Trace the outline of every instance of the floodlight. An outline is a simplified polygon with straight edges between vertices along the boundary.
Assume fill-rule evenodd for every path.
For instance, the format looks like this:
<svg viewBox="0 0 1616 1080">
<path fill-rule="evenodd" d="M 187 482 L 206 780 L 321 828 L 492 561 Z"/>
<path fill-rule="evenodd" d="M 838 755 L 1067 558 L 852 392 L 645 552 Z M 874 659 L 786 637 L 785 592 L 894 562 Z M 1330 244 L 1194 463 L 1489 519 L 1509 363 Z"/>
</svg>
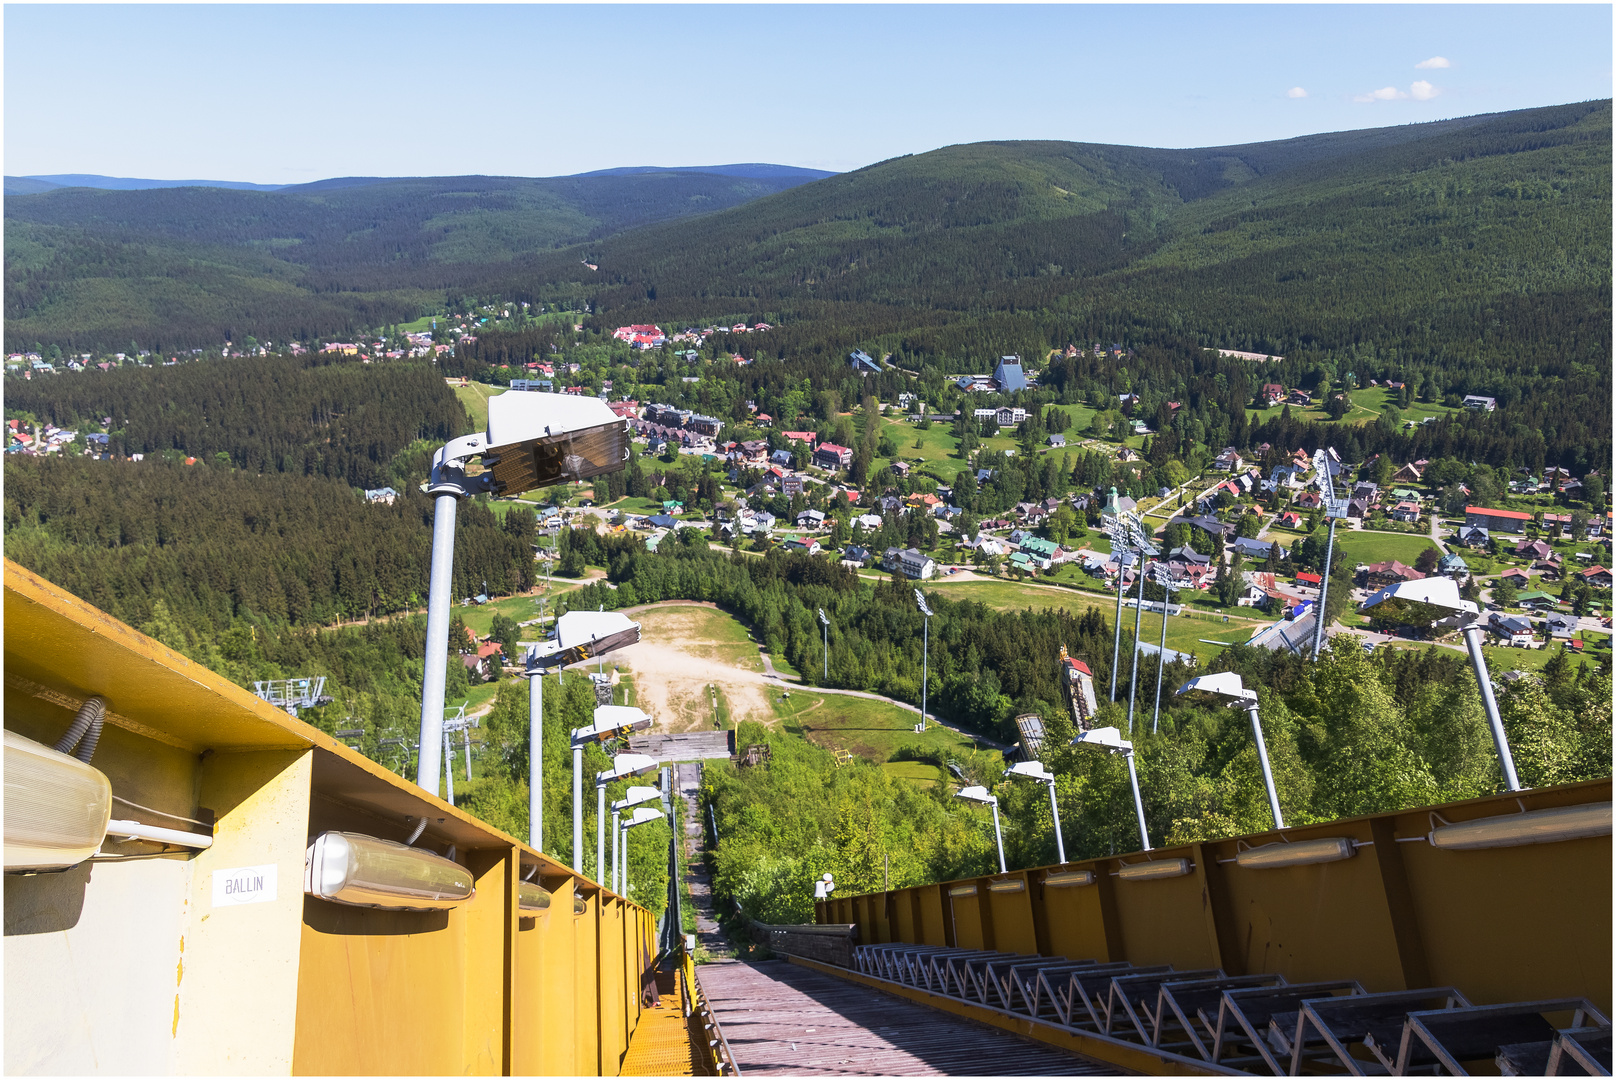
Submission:
<svg viewBox="0 0 1616 1080">
<path fill-rule="evenodd" d="M 829 895 L 836 887 L 832 874 L 827 871 L 820 880 L 815 882 L 815 899 L 827 899 Z"/>
<path fill-rule="evenodd" d="M 518 882 L 518 909 L 524 911 L 535 911 L 546 910 L 551 906 L 552 894 L 537 883 Z"/>
<path fill-rule="evenodd" d="M 557 618 L 555 637 L 536 646 L 530 654 L 530 662 L 537 667 L 563 667 L 586 660 L 599 658 L 609 653 L 635 644 L 641 640 L 641 626 L 619 612 L 570 611 Z"/>
<path fill-rule="evenodd" d="M 1025 881 L 1020 877 L 1011 879 L 1002 879 L 991 881 L 989 885 L 989 891 L 993 893 L 1012 893 L 1025 891 Z"/>
<path fill-rule="evenodd" d="M 1046 886 L 1059 887 L 1088 886 L 1095 883 L 1095 872 L 1088 870 L 1051 873 L 1045 876 L 1043 882 Z"/>
<path fill-rule="evenodd" d="M 829 626 L 829 620 L 821 607 L 818 611 L 818 617 L 823 626 Z"/>
<path fill-rule="evenodd" d="M 1104 750 L 1110 753 L 1122 752 L 1132 754 L 1134 744 L 1121 738 L 1120 730 L 1112 725 L 1083 732 L 1070 741 L 1069 745 L 1093 747 Z"/>
<path fill-rule="evenodd" d="M 587 901 L 585 897 L 575 891 L 573 899 L 573 908 L 575 916 L 587 913 Z"/>
<path fill-rule="evenodd" d="M 597 773 L 596 784 L 601 787 L 618 780 L 644 775 L 658 770 L 660 766 L 658 760 L 647 755 L 637 754 L 618 754 L 613 757 L 613 768 Z"/>
<path fill-rule="evenodd" d="M 1240 675 L 1235 672 L 1221 672 L 1219 673 L 1194 677 L 1182 685 L 1175 693 L 1180 694 L 1194 690 L 1211 693 L 1233 699 L 1228 705 L 1244 704 L 1247 708 L 1254 707 L 1257 700 L 1255 692 L 1244 688 Z"/>
<path fill-rule="evenodd" d="M 591 742 L 602 743 L 618 738 L 626 737 L 630 733 L 649 729 L 653 724 L 653 719 L 636 706 L 603 705 L 596 708 L 593 713 L 594 723 L 590 726 L 573 730 L 571 737 L 574 745 Z"/>
<path fill-rule="evenodd" d="M 7 730 L 4 737 L 4 870 L 66 869 L 85 860 L 97 851 L 107 833 L 112 798 L 109 780 L 103 773 L 76 758 Z"/>
<path fill-rule="evenodd" d="M 630 786 L 627 791 L 624 798 L 611 804 L 611 808 L 615 811 L 621 811 L 660 798 L 662 794 L 658 788 L 647 786 Z"/>
<path fill-rule="evenodd" d="M 494 493 L 509 496 L 559 482 L 584 480 L 622 468 L 629 456 L 629 423 L 596 398 L 529 392 L 513 392 L 490 398 L 486 449 L 482 451 L 484 465 L 491 473 Z"/>
<path fill-rule="evenodd" d="M 424 911 L 452 908 L 474 897 L 475 890 L 470 871 L 454 862 L 425 850 L 357 833 L 332 831 L 320 835 L 307 847 L 303 890 L 311 896 L 352 906 Z"/>
<path fill-rule="evenodd" d="M 951 886 L 948 891 L 949 897 L 958 897 L 975 896 L 977 893 L 977 888 L 975 884 Z"/>
<path fill-rule="evenodd" d="M 1016 763 L 1005 770 L 1004 777 L 1012 779 L 1018 779 L 1033 780 L 1046 783 L 1052 783 L 1055 779 L 1054 775 L 1045 770 L 1041 762 L 1035 760 Z"/>
<path fill-rule="evenodd" d="M 924 616 L 931 617 L 934 613 L 929 608 L 924 596 L 919 588 L 914 588 L 914 595 L 920 610 Z"/>
<path fill-rule="evenodd" d="M 1190 867 L 1187 860 L 1181 859 L 1153 860 L 1144 862 L 1122 865 L 1119 869 L 1117 876 L 1125 880 L 1152 880 L 1182 876 L 1189 873 Z"/>
<path fill-rule="evenodd" d="M 1477 604 L 1460 598 L 1458 583 L 1451 578 L 1444 576 L 1397 582 L 1378 591 L 1367 598 L 1359 610 L 1366 610 L 1388 600 L 1426 604 L 1460 614 L 1479 615 Z"/>
<path fill-rule="evenodd" d="M 1236 862 L 1241 868 L 1256 869 L 1279 868 L 1332 862 L 1351 858 L 1357 849 L 1353 840 L 1346 838 L 1325 838 L 1292 842 L 1276 842 L 1236 851 Z"/>
<path fill-rule="evenodd" d="M 1612 835 L 1612 803 L 1606 802 L 1562 807 L 1491 817 L 1439 826 L 1427 834 L 1430 845 L 1443 850 L 1468 850 L 1515 846 Z"/>
</svg>

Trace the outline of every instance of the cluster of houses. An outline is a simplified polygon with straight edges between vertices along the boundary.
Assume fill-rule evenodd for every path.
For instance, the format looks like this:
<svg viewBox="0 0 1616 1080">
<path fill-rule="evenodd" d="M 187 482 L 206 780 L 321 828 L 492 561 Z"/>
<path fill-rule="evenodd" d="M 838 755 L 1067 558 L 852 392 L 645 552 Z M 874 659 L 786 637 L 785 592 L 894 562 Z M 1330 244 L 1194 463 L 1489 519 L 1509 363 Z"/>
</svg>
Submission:
<svg viewBox="0 0 1616 1080">
<path fill-rule="evenodd" d="M 6 443 L 5 452 L 30 456 L 64 453 L 80 440 L 80 433 L 48 424 L 30 430 L 19 420 L 13 419 L 6 422 Z M 106 433 L 93 433 L 84 436 L 84 454 L 99 457 L 107 452 L 110 438 Z M 110 417 L 103 420 L 103 426 L 110 426 Z"/>
<path fill-rule="evenodd" d="M 1025 371 L 1019 355 L 1006 355 L 1000 357 L 992 375 L 966 375 L 954 377 L 953 381 L 962 390 L 968 392 L 1007 393 L 1029 389 L 1037 386 L 1036 375 Z"/>
<path fill-rule="evenodd" d="M 634 349 L 659 349 L 667 343 L 689 344 L 699 348 L 709 336 L 719 333 L 737 334 L 767 332 L 773 328 L 770 324 L 762 322 L 751 325 L 739 323 L 729 326 L 712 325 L 704 327 L 689 327 L 669 337 L 655 324 L 635 324 L 617 327 L 613 332 L 613 339 L 627 343 Z"/>
</svg>

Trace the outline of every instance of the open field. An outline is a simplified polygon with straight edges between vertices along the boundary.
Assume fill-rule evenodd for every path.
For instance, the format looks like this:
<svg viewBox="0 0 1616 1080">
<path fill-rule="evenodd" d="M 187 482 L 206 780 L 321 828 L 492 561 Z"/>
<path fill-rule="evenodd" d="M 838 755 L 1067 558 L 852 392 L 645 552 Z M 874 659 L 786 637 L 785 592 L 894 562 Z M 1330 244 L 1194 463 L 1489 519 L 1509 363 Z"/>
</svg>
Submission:
<svg viewBox="0 0 1616 1080">
<path fill-rule="evenodd" d="M 503 388 L 490 386 L 482 383 L 471 382 L 466 385 L 453 388 L 455 395 L 471 416 L 473 425 L 469 431 L 485 431 L 488 423 L 488 409 L 487 402 L 490 397 L 504 392 Z"/>
<path fill-rule="evenodd" d="M 1395 559 L 1411 566 L 1425 548 L 1434 546 L 1428 536 L 1417 534 L 1402 534 L 1344 530 L 1338 527 L 1336 538 L 1336 556 L 1350 559 L 1352 564 L 1363 563 L 1367 564 Z"/>
<path fill-rule="evenodd" d="M 887 762 L 900 747 L 937 748 L 953 753 L 969 753 L 974 745 L 970 738 L 933 723 L 924 735 L 914 733 L 917 714 L 884 701 L 821 693 L 782 684 L 774 696 L 773 704 L 787 732 L 800 735 L 819 746 L 829 749 L 845 749 L 862 759 L 879 763 Z M 940 779 L 938 771 L 924 763 L 896 763 L 893 767 L 931 769 L 929 776 Z"/>
<path fill-rule="evenodd" d="M 712 728 L 714 688 L 721 690 L 720 714 L 732 721 L 752 720 L 772 726 L 776 718 L 769 701 L 777 682 L 765 679 L 758 649 L 744 626 L 720 610 L 696 604 L 674 602 L 631 610 L 630 615 L 643 626 L 641 642 L 613 655 L 613 663 L 634 673 L 638 704 L 657 719 L 658 724 L 668 731 L 706 730 Z"/>
<path fill-rule="evenodd" d="M 949 782 L 947 773 L 941 767 L 924 762 L 905 761 L 884 763 L 881 767 L 892 775 L 900 777 L 925 787 L 945 787 Z"/>
</svg>

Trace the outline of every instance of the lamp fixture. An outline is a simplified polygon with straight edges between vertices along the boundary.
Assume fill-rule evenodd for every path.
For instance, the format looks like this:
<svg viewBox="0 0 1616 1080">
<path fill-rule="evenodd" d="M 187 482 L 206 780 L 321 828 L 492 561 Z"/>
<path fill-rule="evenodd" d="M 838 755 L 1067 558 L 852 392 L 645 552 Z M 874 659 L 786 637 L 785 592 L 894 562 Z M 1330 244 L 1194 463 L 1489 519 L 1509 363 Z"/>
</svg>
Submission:
<svg viewBox="0 0 1616 1080">
<path fill-rule="evenodd" d="M 424 911 L 450 909 L 472 898 L 476 892 L 469 869 L 428 851 L 358 833 L 331 831 L 319 835 L 306 850 L 304 891 L 314 897 L 353 906 Z"/>
<path fill-rule="evenodd" d="M 646 730 L 653 726 L 653 719 L 638 707 L 622 705 L 603 705 L 597 707 L 593 712 L 594 723 L 586 727 L 574 730 L 571 737 L 574 744 L 594 742 L 602 743 L 618 738 L 622 738 L 634 732 Z"/>
<path fill-rule="evenodd" d="M 550 891 L 535 883 L 520 882 L 518 886 L 518 909 L 524 911 L 539 911 L 546 910 L 551 906 L 552 895 Z"/>
<path fill-rule="evenodd" d="M 587 899 L 581 894 L 575 892 L 573 898 L 573 908 L 575 916 L 585 914 L 588 908 Z"/>
<path fill-rule="evenodd" d="M 5 871 L 63 869 L 80 863 L 94 854 L 107 834 L 112 798 L 110 782 L 103 773 L 81 760 L 7 730 L 4 737 L 4 865 Z"/>
<path fill-rule="evenodd" d="M 1357 848 L 1353 840 L 1346 838 L 1323 838 L 1291 842 L 1278 842 L 1237 850 L 1236 861 L 1240 867 L 1250 869 L 1270 869 L 1333 862 L 1353 857 Z"/>
<path fill-rule="evenodd" d="M 1612 835 L 1612 802 L 1603 802 L 1523 812 L 1443 825 L 1432 829 L 1427 836 L 1432 847 L 1445 850 L 1470 850 L 1527 845 Z"/>
<path fill-rule="evenodd" d="M 611 652 L 636 644 L 641 638 L 641 626 L 619 612 L 570 611 L 557 618 L 555 637 L 538 645 L 530 652 L 530 662 L 540 668 L 558 668 L 601 657 Z"/>
<path fill-rule="evenodd" d="M 948 894 L 951 897 L 959 897 L 976 896 L 978 887 L 974 884 L 949 887 Z"/>
<path fill-rule="evenodd" d="M 1117 873 L 1118 877 L 1125 880 L 1153 880 L 1183 876 L 1189 873 L 1190 865 L 1185 858 L 1148 861 L 1122 865 Z"/>
<path fill-rule="evenodd" d="M 1093 871 L 1089 870 L 1053 872 L 1045 876 L 1042 883 L 1047 886 L 1058 887 L 1089 886 L 1094 884 L 1096 879 Z"/>
<path fill-rule="evenodd" d="M 524 392 L 490 398 L 486 448 L 481 451 L 484 466 L 491 472 L 493 492 L 507 496 L 560 482 L 585 480 L 623 467 L 629 456 L 629 432 L 627 423 L 600 400 L 563 395 Z"/>
<path fill-rule="evenodd" d="M 1024 879 L 1019 878 L 992 880 L 989 885 L 989 891 L 993 893 L 1016 893 L 1024 891 L 1025 887 Z"/>
</svg>

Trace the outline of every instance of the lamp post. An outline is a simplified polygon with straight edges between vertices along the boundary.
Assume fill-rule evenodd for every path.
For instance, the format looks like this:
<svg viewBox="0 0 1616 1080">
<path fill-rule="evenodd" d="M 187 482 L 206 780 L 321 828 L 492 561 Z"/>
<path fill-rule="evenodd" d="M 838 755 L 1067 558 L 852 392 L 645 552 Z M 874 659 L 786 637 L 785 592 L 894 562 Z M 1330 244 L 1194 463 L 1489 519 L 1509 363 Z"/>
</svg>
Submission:
<svg viewBox="0 0 1616 1080">
<path fill-rule="evenodd" d="M 582 874 L 582 797 L 582 765 L 584 748 L 591 744 L 603 744 L 617 738 L 623 738 L 634 731 L 645 730 L 652 726 L 652 719 L 637 707 L 608 705 L 596 707 L 592 725 L 571 731 L 571 744 L 573 755 L 573 869 Z"/>
<path fill-rule="evenodd" d="M 929 619 L 933 614 L 919 588 L 915 588 L 914 593 L 919 609 L 923 615 L 923 669 L 921 719 L 921 731 L 925 729 L 927 718 L 927 684 L 929 680 Z"/>
<path fill-rule="evenodd" d="M 511 495 L 563 480 L 582 480 L 623 468 L 630 454 L 628 424 L 597 399 L 515 391 L 490 399 L 488 430 L 451 440 L 435 453 L 426 491 L 434 500 L 433 540 L 430 573 L 417 784 L 437 796 L 442 765 L 442 717 L 446 679 L 455 529 L 458 500 L 484 493 Z M 481 459 L 482 471 L 470 476 L 466 470 L 475 457 Z"/>
<path fill-rule="evenodd" d="M 613 891 L 625 896 L 619 883 L 623 881 L 624 867 L 626 860 L 626 846 L 622 855 L 619 854 L 619 814 L 623 811 L 660 798 L 662 793 L 656 786 L 631 786 L 627 791 L 624 798 L 612 803 L 613 819 Z"/>
<path fill-rule="evenodd" d="M 1460 597 L 1457 582 L 1445 576 L 1399 582 L 1371 594 L 1359 610 L 1366 611 L 1383 603 L 1394 602 L 1400 606 L 1414 603 L 1427 605 L 1452 613 L 1446 617 L 1434 620 L 1433 624 L 1457 627 L 1462 632 L 1499 759 L 1507 791 L 1517 791 L 1521 788 L 1486 666 L 1481 644 L 1484 631 L 1477 605 Z"/>
<path fill-rule="evenodd" d="M 1156 684 L 1152 734 L 1159 733 L 1162 681 L 1166 662 L 1165 657 L 1165 639 L 1167 626 L 1168 612 L 1173 593 L 1177 591 L 1179 585 L 1165 565 L 1158 563 L 1155 570 L 1157 582 L 1164 589 L 1161 634 L 1158 656 L 1158 671 Z"/>
<path fill-rule="evenodd" d="M 543 851 L 543 718 L 542 670 L 537 661 L 538 650 L 534 646 L 526 655 L 524 674 L 529 680 L 530 795 L 529 802 L 530 817 L 529 830 L 529 843 L 537 851 Z"/>
<path fill-rule="evenodd" d="M 1047 785 L 1051 804 L 1057 848 L 1058 863 L 1062 864 L 1066 863 L 1066 858 L 1055 788 L 1056 778 L 1053 774 L 1046 771 L 1040 762 L 1035 760 L 1017 763 L 1008 768 L 1004 774 L 1006 778 L 1037 781 Z"/>
<path fill-rule="evenodd" d="M 818 619 L 822 625 L 824 640 L 824 668 L 823 681 L 828 683 L 828 628 L 830 624 L 828 618 L 821 607 L 818 611 Z"/>
<path fill-rule="evenodd" d="M 1122 739 L 1117 727 L 1109 726 L 1080 733 L 1069 745 L 1091 747 L 1110 753 L 1124 753 L 1131 785 L 1140 837 L 1143 851 L 1151 850 L 1138 779 L 1134 761 L 1133 742 Z"/>
<path fill-rule="evenodd" d="M 606 787 L 613 782 L 657 771 L 659 764 L 653 757 L 637 754 L 617 754 L 613 760 L 613 767 L 596 774 L 597 804 L 597 854 L 595 879 L 597 883 L 606 883 L 605 850 L 605 835 Z M 602 708 L 625 708 L 606 706 Z"/>
<path fill-rule="evenodd" d="M 964 788 L 955 793 L 955 797 L 972 802 L 989 805 L 992 809 L 1000 873 L 1007 873 L 998 812 L 998 798 L 987 791 L 985 787 L 978 785 Z"/>
<path fill-rule="evenodd" d="M 665 816 L 662 810 L 648 807 L 641 807 L 623 822 L 623 864 L 620 876 L 620 886 L 619 895 L 627 897 L 629 888 L 628 873 L 628 831 L 634 827 L 661 819 Z"/>
<path fill-rule="evenodd" d="M 1138 594 L 1136 598 L 1136 619 L 1130 658 L 1130 684 L 1129 705 L 1127 721 L 1128 733 L 1131 738 L 1136 698 L 1139 655 L 1139 638 L 1142 615 L 1145 578 L 1144 552 L 1142 549 L 1139 553 L 1140 564 L 1136 567 L 1136 576 L 1138 584 Z"/>
<path fill-rule="evenodd" d="M 1334 537 L 1338 521 L 1348 517 L 1349 501 L 1336 498 L 1333 479 L 1326 451 L 1321 447 L 1314 454 L 1315 481 L 1325 501 L 1325 510 L 1329 523 L 1326 557 L 1317 604 L 1314 610 L 1315 625 L 1310 659 L 1316 661 L 1324 638 L 1325 610 L 1333 556 Z"/>
<path fill-rule="evenodd" d="M 1115 702 L 1117 673 L 1120 657 L 1120 641 L 1122 606 L 1124 588 L 1123 583 L 1127 561 L 1127 541 L 1130 533 L 1124 512 L 1117 508 L 1117 491 L 1112 487 L 1110 507 L 1113 513 L 1103 526 L 1110 540 L 1110 546 L 1118 561 L 1117 596 L 1117 605 L 1114 623 L 1114 645 L 1111 672 L 1110 699 Z"/>
<path fill-rule="evenodd" d="M 1242 707 L 1248 712 L 1275 828 L 1285 829 L 1258 713 L 1258 699 L 1255 691 L 1244 688 L 1241 678 L 1235 671 L 1194 677 L 1178 689 L 1177 694 L 1198 690 L 1229 699 L 1228 705 Z"/>
</svg>

